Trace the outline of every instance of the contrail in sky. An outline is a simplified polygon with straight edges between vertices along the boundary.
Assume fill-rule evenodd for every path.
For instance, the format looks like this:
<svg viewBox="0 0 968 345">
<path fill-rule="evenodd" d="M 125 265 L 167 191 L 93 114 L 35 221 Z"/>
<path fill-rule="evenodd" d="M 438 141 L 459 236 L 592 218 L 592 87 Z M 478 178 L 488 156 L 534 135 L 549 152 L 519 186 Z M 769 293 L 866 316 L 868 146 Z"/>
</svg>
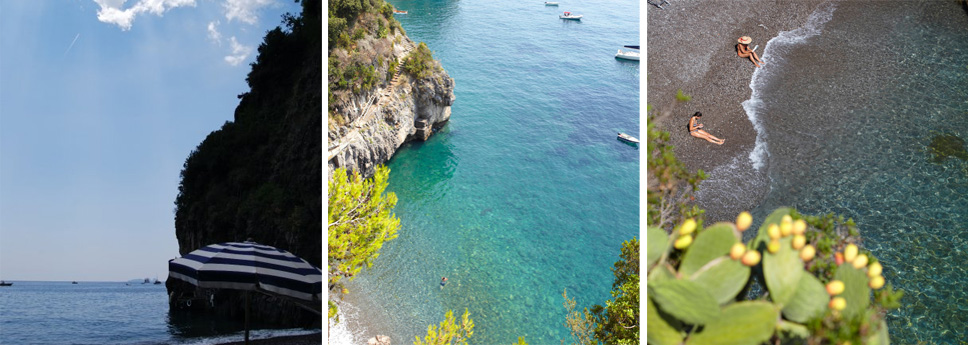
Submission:
<svg viewBox="0 0 968 345">
<path fill-rule="evenodd" d="M 80 34 L 78 33 L 73 40 L 68 48 L 65 50 L 64 54 L 66 57 L 66 55 L 71 49 L 76 42 L 79 37 Z"/>
</svg>

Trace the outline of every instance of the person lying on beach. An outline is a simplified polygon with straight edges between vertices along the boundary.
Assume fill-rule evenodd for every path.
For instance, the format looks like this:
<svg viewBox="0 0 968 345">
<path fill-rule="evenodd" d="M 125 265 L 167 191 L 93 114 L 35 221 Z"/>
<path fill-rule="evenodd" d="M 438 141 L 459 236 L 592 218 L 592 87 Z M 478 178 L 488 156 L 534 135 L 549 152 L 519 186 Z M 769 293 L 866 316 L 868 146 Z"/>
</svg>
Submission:
<svg viewBox="0 0 968 345">
<path fill-rule="evenodd" d="M 724 139 L 718 138 L 703 130 L 703 125 L 699 123 L 700 117 L 702 116 L 701 112 L 696 112 L 691 118 L 689 122 L 689 131 L 692 136 L 703 139 L 716 144 L 721 145 L 724 143 Z"/>
<path fill-rule="evenodd" d="M 763 63 L 758 57 L 756 53 L 748 47 L 752 40 L 749 36 L 743 36 L 738 39 L 739 44 L 737 46 L 737 53 L 739 57 L 747 57 L 753 62 L 756 67 L 761 67 L 760 63 Z"/>
</svg>

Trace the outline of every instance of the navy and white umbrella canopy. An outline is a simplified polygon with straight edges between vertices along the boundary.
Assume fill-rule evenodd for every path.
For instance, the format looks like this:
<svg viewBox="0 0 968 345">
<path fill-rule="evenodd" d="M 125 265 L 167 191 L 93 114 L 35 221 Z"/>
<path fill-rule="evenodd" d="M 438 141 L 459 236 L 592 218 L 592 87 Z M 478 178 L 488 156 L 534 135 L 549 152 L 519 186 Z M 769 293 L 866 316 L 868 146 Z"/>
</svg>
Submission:
<svg viewBox="0 0 968 345">
<path fill-rule="evenodd" d="M 322 289 L 322 274 L 320 269 L 286 251 L 252 242 L 230 242 L 208 245 L 183 256 L 169 261 L 169 277 L 185 281 L 202 288 L 220 288 L 258 291 L 262 290 L 282 295 L 309 301 L 319 300 Z"/>
</svg>

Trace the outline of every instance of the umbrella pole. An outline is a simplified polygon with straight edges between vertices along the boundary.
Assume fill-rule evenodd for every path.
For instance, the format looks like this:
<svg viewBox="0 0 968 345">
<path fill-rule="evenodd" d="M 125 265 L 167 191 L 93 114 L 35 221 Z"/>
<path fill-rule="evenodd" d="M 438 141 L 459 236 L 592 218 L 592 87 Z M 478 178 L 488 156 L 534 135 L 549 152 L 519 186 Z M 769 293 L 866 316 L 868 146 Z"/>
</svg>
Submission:
<svg viewBox="0 0 968 345">
<path fill-rule="evenodd" d="M 245 326 L 245 344 L 248 345 L 249 343 L 249 321 L 250 305 L 250 301 L 249 292 L 247 289 L 245 292 L 245 322 L 244 320 Z"/>
</svg>

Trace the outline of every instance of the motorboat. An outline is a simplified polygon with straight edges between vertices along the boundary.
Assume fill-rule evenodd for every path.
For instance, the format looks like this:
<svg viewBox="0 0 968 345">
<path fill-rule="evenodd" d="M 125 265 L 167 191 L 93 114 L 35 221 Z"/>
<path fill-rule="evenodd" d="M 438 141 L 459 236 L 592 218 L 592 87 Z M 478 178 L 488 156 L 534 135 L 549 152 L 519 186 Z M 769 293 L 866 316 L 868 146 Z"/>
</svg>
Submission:
<svg viewBox="0 0 968 345">
<path fill-rule="evenodd" d="M 0 280 L 0 286 L 12 286 L 13 283 L 10 283 Z"/>
<path fill-rule="evenodd" d="M 619 49 L 615 57 L 616 58 L 630 60 L 639 61 L 640 57 L 639 46 L 635 45 L 626 45 L 625 48 L 630 48 L 630 50 L 625 50 Z"/>
<path fill-rule="evenodd" d="M 583 15 L 579 15 L 573 14 L 570 12 L 565 12 L 559 16 L 560 19 L 579 20 L 583 17 Z"/>
<path fill-rule="evenodd" d="M 408 14 L 408 11 L 394 10 L 394 14 Z"/>
<path fill-rule="evenodd" d="M 631 143 L 640 143 L 639 139 L 636 138 L 624 133 L 619 132 L 618 135 L 618 139 Z"/>
<path fill-rule="evenodd" d="M 72 284 L 78 284 L 78 282 L 76 281 L 72 281 Z"/>
<path fill-rule="evenodd" d="M 560 4 L 557 2 L 544 2 L 545 6 L 557 6 Z"/>
</svg>

